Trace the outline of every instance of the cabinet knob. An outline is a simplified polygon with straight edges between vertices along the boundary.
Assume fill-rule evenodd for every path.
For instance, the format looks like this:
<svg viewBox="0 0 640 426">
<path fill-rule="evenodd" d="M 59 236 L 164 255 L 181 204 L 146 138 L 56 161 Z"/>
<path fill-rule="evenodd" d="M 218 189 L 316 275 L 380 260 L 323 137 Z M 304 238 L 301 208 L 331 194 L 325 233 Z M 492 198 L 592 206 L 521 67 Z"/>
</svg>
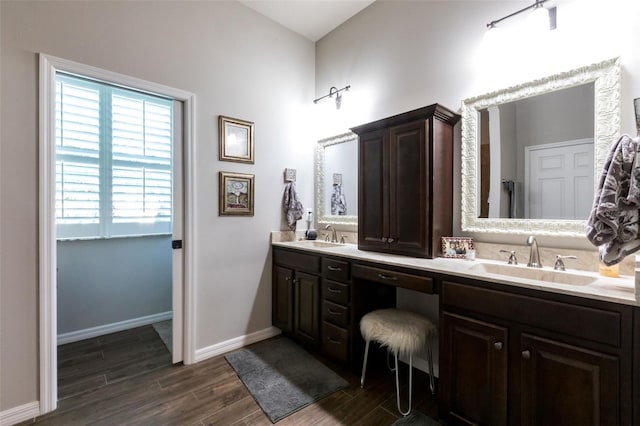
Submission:
<svg viewBox="0 0 640 426">
<path fill-rule="evenodd" d="M 502 350 L 503 346 L 503 343 L 501 342 L 495 342 L 494 344 L 494 348 L 497 350 Z"/>
<path fill-rule="evenodd" d="M 381 240 L 383 242 L 387 242 L 387 238 L 386 237 L 382 237 Z"/>
<path fill-rule="evenodd" d="M 526 350 L 522 352 L 522 357 L 525 359 L 530 359 L 531 357 L 531 352 L 528 350 Z"/>
<path fill-rule="evenodd" d="M 391 238 L 391 237 L 387 239 L 388 244 L 389 243 L 393 243 L 394 242 L 394 238 Z"/>
</svg>

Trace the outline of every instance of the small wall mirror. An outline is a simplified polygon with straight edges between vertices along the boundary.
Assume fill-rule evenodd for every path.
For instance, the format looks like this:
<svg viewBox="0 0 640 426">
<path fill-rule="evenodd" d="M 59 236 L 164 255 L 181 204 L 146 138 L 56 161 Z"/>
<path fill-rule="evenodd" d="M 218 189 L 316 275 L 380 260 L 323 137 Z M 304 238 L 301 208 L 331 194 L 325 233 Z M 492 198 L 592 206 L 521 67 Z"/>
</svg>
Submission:
<svg viewBox="0 0 640 426">
<path fill-rule="evenodd" d="M 358 154 L 357 135 L 350 132 L 317 141 L 318 142 L 316 150 L 315 199 L 316 221 L 318 228 L 322 229 L 329 223 L 338 229 L 353 231 L 357 228 L 358 188 Z"/>
<path fill-rule="evenodd" d="M 586 223 L 600 175 L 610 145 L 620 136 L 620 64 L 617 58 L 462 101 L 462 231 L 475 232 L 516 233 L 532 233 L 544 235 L 584 236 Z"/>
</svg>

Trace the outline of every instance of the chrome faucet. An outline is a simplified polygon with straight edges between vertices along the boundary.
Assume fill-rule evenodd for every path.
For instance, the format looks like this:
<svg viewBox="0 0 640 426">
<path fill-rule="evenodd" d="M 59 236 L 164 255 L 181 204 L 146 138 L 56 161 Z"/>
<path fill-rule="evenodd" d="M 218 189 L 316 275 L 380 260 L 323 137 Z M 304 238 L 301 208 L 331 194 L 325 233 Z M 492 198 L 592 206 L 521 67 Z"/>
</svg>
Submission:
<svg viewBox="0 0 640 426">
<path fill-rule="evenodd" d="M 502 249 L 500 250 L 498 250 L 502 253 L 509 253 L 510 255 L 507 263 L 510 265 L 517 265 L 518 263 L 516 256 L 515 251 L 511 250 L 512 251 Z"/>
<path fill-rule="evenodd" d="M 531 247 L 529 261 L 527 267 L 542 268 L 542 265 L 540 259 L 538 245 L 535 238 L 532 234 L 526 241 L 527 245 Z"/>
<path fill-rule="evenodd" d="M 556 261 L 554 266 L 554 270 L 566 271 L 566 268 L 564 264 L 563 259 L 574 259 L 578 258 L 574 255 L 556 255 Z"/>
<path fill-rule="evenodd" d="M 331 225 L 326 225 L 325 229 L 328 230 L 330 230 L 332 232 L 331 241 L 333 243 L 338 243 L 337 233 L 336 232 L 335 228 Z"/>
</svg>

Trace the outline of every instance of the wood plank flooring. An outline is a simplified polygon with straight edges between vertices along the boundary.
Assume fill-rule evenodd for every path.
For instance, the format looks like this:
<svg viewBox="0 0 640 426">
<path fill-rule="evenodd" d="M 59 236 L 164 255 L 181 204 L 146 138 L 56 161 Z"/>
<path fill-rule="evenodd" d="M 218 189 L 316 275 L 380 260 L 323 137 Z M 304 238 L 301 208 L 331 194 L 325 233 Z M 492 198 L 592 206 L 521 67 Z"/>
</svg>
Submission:
<svg viewBox="0 0 640 426">
<path fill-rule="evenodd" d="M 52 425 L 184 425 L 267 426 L 271 424 L 222 355 L 188 366 L 170 364 L 170 354 L 151 326 L 147 326 L 59 347 L 59 391 L 60 399 L 57 410 L 25 424 Z M 396 408 L 394 377 L 387 369 L 369 365 L 365 390 L 360 388 L 358 376 L 339 367 L 324 359 L 319 359 L 350 382 L 349 386 L 279 421 L 278 426 L 305 425 L 350 425 L 383 426 L 390 425 L 400 417 Z M 437 401 L 429 392 L 427 375 L 414 370 L 414 409 L 437 419 Z M 403 382 L 407 381 L 406 370 L 401 372 Z"/>
</svg>

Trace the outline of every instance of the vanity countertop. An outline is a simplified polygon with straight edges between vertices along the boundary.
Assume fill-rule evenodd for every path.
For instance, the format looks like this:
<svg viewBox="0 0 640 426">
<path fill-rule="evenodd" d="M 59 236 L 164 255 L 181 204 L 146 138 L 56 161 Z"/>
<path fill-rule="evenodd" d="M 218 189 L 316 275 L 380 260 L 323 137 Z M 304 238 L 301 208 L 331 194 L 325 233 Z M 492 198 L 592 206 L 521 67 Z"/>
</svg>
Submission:
<svg viewBox="0 0 640 426">
<path fill-rule="evenodd" d="M 577 270 L 555 271 L 550 266 L 540 269 L 527 267 L 522 265 L 508 265 L 503 261 L 477 259 L 473 261 L 463 259 L 441 258 L 428 259 L 359 250 L 355 244 L 335 244 L 318 241 L 277 241 L 273 238 L 272 245 L 327 255 L 414 269 L 474 279 L 485 280 L 501 284 L 588 298 L 636 306 L 640 306 L 640 301 L 637 297 L 636 277 L 622 275 L 617 278 L 603 277 L 599 273 Z"/>
</svg>

